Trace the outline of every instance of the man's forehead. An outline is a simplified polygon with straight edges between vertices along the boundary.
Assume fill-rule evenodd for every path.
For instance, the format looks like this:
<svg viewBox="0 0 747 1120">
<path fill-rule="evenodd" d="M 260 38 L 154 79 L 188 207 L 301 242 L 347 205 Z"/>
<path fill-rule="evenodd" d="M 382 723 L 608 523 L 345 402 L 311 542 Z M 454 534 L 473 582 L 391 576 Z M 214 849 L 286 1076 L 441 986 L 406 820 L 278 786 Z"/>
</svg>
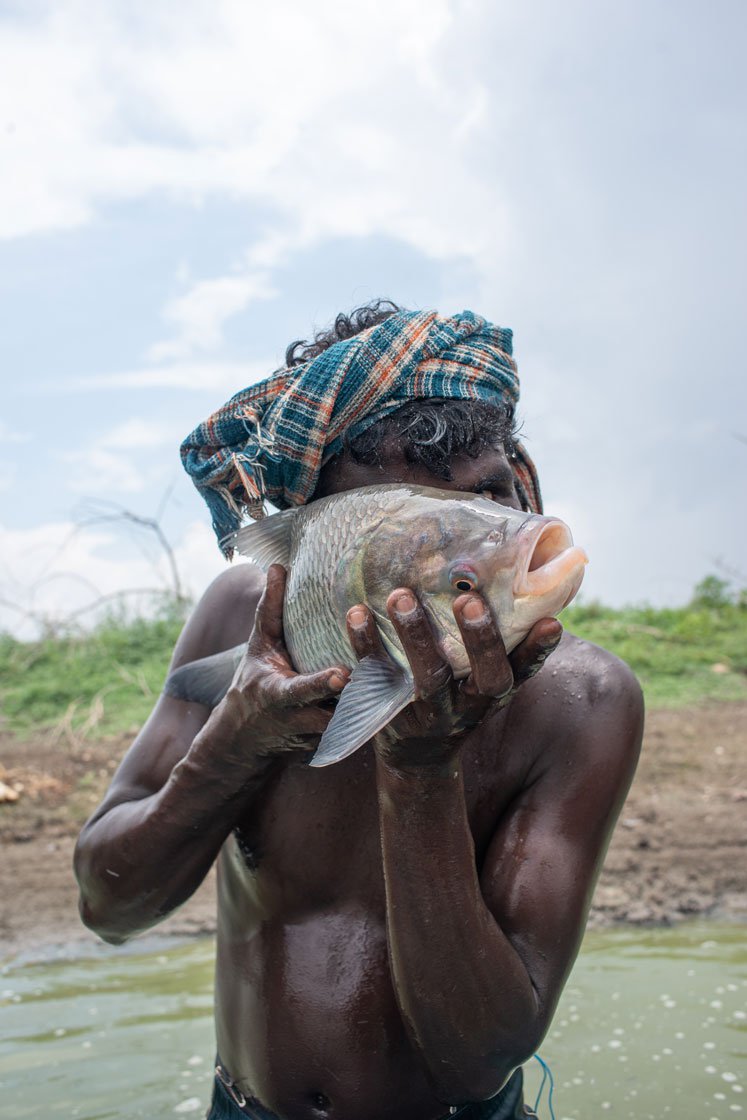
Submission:
<svg viewBox="0 0 747 1120">
<path fill-rule="evenodd" d="M 324 468 L 320 479 L 322 493 L 330 493 L 338 489 L 345 489 L 391 482 L 410 482 L 421 485 L 431 485 L 439 488 L 444 485 L 444 478 L 430 470 L 425 463 L 411 461 L 398 441 L 391 443 L 384 441 L 380 447 L 377 464 L 358 463 L 347 450 Z M 462 482 L 466 490 L 481 482 L 511 478 L 513 472 L 503 444 L 499 442 L 472 456 L 463 453 L 452 455 L 449 465 L 453 481 Z"/>
</svg>

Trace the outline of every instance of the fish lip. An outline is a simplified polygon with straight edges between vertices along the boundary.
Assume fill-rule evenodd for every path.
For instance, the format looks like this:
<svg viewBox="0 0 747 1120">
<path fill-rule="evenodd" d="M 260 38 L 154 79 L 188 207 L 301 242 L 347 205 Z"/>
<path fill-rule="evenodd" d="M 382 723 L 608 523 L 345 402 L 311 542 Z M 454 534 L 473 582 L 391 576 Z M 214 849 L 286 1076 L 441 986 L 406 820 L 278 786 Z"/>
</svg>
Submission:
<svg viewBox="0 0 747 1120">
<path fill-rule="evenodd" d="M 544 517 L 538 522 L 532 521 L 525 524 L 522 534 L 526 557 L 517 574 L 514 584 L 514 594 L 518 598 L 529 596 L 538 597 L 554 590 L 567 581 L 570 592 L 564 602 L 563 608 L 573 599 L 581 584 L 588 557 L 583 549 L 575 545 L 569 527 L 560 518 Z M 541 562 L 532 569 L 532 561 L 536 558 L 541 545 L 544 553 L 539 558 Z"/>
</svg>

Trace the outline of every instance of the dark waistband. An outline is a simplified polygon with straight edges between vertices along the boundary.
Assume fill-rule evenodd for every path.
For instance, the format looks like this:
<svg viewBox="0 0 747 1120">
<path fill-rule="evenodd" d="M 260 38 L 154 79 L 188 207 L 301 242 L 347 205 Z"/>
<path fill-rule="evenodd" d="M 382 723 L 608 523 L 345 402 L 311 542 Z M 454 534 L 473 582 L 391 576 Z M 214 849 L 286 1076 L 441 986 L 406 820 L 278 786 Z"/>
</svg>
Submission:
<svg viewBox="0 0 747 1120">
<path fill-rule="evenodd" d="M 439 1120 L 522 1120 L 535 1114 L 524 1110 L 523 1104 L 523 1071 L 518 1068 L 497 1095 L 485 1101 L 468 1103 L 462 1106 L 455 1106 L 444 1114 Z M 215 1071 L 215 1086 L 221 1100 L 213 1099 L 213 1106 L 207 1120 L 232 1120 L 237 1117 L 244 1116 L 257 1120 L 279 1120 L 278 1116 L 253 1098 L 247 1098 L 235 1084 L 229 1074 L 218 1064 Z"/>
</svg>

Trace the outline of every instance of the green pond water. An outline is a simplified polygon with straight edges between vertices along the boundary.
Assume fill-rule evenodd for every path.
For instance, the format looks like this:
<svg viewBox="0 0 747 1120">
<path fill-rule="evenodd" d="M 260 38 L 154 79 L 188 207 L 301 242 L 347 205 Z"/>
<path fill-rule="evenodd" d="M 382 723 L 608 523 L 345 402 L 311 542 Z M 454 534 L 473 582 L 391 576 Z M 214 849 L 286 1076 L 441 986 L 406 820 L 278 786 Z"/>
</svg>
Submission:
<svg viewBox="0 0 747 1120">
<path fill-rule="evenodd" d="M 647 1120 L 670 1116 L 683 1120 L 734 1120 L 747 1111 L 747 931 L 743 927 L 703 924 L 669 930 L 605 932 L 588 935 L 541 1053 L 555 1074 L 554 1110 L 557 1120 L 588 1120 L 602 1116 Z M 210 1094 L 214 1041 L 211 1017 L 213 946 L 207 939 L 186 943 L 102 951 L 84 958 L 38 963 L 9 962 L 0 971 L 0 1116 L 10 1118 L 150 1118 L 186 1115 L 203 1116 Z M 527 1100 L 533 1103 L 542 1069 L 534 1062 L 527 1069 Z M 546 1085 L 539 1116 L 550 1118 Z"/>
</svg>

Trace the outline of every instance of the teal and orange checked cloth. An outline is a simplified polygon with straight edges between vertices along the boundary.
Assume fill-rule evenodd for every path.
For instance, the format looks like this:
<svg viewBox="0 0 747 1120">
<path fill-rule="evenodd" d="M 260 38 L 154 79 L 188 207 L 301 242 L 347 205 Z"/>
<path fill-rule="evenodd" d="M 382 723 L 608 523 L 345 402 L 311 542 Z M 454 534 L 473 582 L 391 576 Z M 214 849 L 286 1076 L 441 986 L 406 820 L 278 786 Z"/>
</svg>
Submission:
<svg viewBox="0 0 747 1120">
<path fill-rule="evenodd" d="M 458 399 L 494 401 L 513 408 L 519 399 L 519 381 L 512 353 L 512 331 L 492 324 L 469 310 L 446 318 L 434 312 L 401 311 L 349 339 L 334 344 L 309 361 L 277 372 L 267 379 L 237 393 L 188 436 L 181 445 L 182 463 L 209 507 L 219 542 L 238 528 L 244 516 L 261 517 L 265 499 L 281 509 L 302 505 L 314 494 L 322 464 L 341 450 L 346 432 L 352 437 L 404 404 L 415 399 Z M 541 499 L 536 469 L 520 443 L 512 463 L 524 508 L 541 512 Z"/>
</svg>

